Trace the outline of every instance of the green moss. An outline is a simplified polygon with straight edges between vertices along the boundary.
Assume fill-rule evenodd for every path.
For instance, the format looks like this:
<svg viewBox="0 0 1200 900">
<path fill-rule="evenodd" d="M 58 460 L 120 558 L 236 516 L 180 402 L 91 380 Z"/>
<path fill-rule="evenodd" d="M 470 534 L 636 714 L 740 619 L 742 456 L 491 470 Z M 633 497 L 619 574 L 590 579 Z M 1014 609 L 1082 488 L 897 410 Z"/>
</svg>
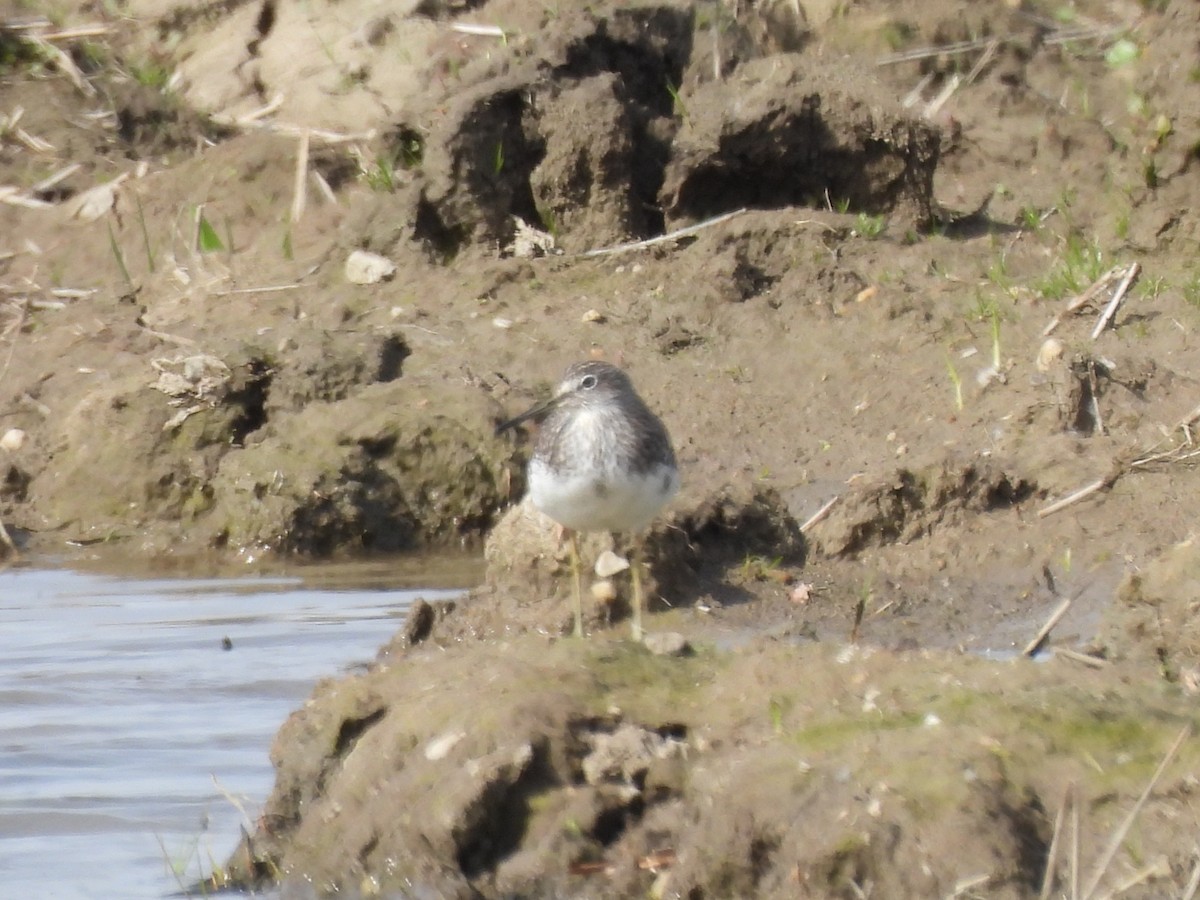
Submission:
<svg viewBox="0 0 1200 900">
<path fill-rule="evenodd" d="M 727 661 L 727 656 L 701 650 L 687 657 L 665 657 L 653 655 L 642 646 L 622 643 L 597 646 L 589 659 L 589 669 L 598 689 L 591 700 L 599 712 L 616 705 L 633 717 L 648 720 L 678 720 L 688 711 L 695 710 L 700 702 L 702 689 L 713 681 L 718 671 Z"/>
</svg>

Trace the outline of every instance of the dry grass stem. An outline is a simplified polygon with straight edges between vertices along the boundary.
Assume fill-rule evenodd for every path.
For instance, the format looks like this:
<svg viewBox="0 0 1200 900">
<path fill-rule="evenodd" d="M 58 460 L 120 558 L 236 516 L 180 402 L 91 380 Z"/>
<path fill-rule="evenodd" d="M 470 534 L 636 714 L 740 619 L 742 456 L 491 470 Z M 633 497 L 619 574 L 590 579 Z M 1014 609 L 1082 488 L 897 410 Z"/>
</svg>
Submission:
<svg viewBox="0 0 1200 900">
<path fill-rule="evenodd" d="M 302 134 L 307 134 L 310 140 L 333 145 L 366 141 L 372 141 L 376 136 L 376 131 L 372 129 L 365 132 L 353 133 L 346 133 L 320 129 L 315 129 L 284 123 L 270 123 L 267 127 L 272 130 L 282 134 L 298 137 Z"/>
<path fill-rule="evenodd" d="M 1053 629 L 1069 610 L 1073 602 L 1073 598 L 1067 598 L 1061 602 L 1034 637 L 1022 651 L 1022 656 L 1032 657 L 1046 640 Z"/>
<path fill-rule="evenodd" d="M 1047 853 L 1047 858 L 1041 888 L 1039 895 L 1039 900 L 1048 900 L 1054 883 L 1058 850 L 1066 817 L 1066 813 L 1073 795 L 1073 785 L 1069 784 L 1064 792 L 1062 800 L 1055 818 L 1051 843 Z"/>
<path fill-rule="evenodd" d="M 143 327 L 143 332 L 165 342 L 191 348 L 198 346 L 198 342 L 192 339 L 155 330 L 147 327 Z"/>
<path fill-rule="evenodd" d="M 590 250 L 577 255 L 583 258 L 594 257 L 622 253 L 642 249 L 689 236 L 707 228 L 726 222 L 746 212 L 746 208 L 741 208 L 692 225 L 649 239 L 617 245 L 610 247 Z"/>
<path fill-rule="evenodd" d="M 964 81 L 965 86 L 973 83 L 995 56 L 1001 41 L 995 39 L 989 42 L 984 52 L 980 57 L 967 75 Z"/>
<path fill-rule="evenodd" d="M 30 35 L 27 39 L 34 45 L 48 58 L 52 60 L 54 64 L 83 95 L 90 98 L 96 96 L 96 90 L 86 79 L 81 71 L 68 54 L 58 47 L 38 35 Z"/>
<path fill-rule="evenodd" d="M 839 494 L 828 501 L 802 524 L 800 528 L 802 533 L 807 533 L 810 529 L 823 520 L 836 503 L 840 500 Z"/>
<path fill-rule="evenodd" d="M 102 24 L 80 26 L 73 28 L 41 33 L 40 37 L 47 41 L 71 41 L 83 38 L 95 37 L 107 35 L 112 33 L 112 28 Z"/>
<path fill-rule="evenodd" d="M 955 92 L 962 82 L 962 77 L 956 74 L 949 78 L 937 95 L 931 100 L 922 113 L 923 119 L 930 120 L 935 118 L 945 104 Z"/>
<path fill-rule="evenodd" d="M 239 127 L 248 127 L 271 115 L 282 107 L 285 97 L 284 93 L 277 93 L 268 103 L 257 109 L 228 121 Z"/>
<path fill-rule="evenodd" d="M 333 189 L 327 180 L 315 167 L 311 172 L 312 181 L 316 185 L 319 192 L 326 202 L 334 206 L 338 205 L 337 197 Z"/>
<path fill-rule="evenodd" d="M 1128 267 L 1119 285 L 1096 325 L 1091 335 L 1092 340 L 1096 340 L 1108 325 L 1115 315 L 1117 309 L 1134 280 L 1139 273 L 1141 268 L 1139 263 L 1133 261 Z"/>
<path fill-rule="evenodd" d="M 1112 890 L 1100 895 L 1103 900 L 1110 900 L 1123 894 L 1153 877 L 1170 877 L 1172 871 L 1166 857 L 1160 856 L 1153 862 L 1136 871 Z"/>
<path fill-rule="evenodd" d="M 14 137 L 29 150 L 39 153 L 46 153 L 51 152 L 55 149 L 54 145 L 47 141 L 31 134 L 22 128 L 17 127 L 12 130 Z"/>
<path fill-rule="evenodd" d="M 1068 303 L 1064 310 L 1055 316 L 1042 332 L 1043 337 L 1049 336 L 1061 323 L 1064 318 L 1069 314 L 1076 311 L 1096 298 L 1105 288 L 1119 277 L 1124 267 L 1115 266 L 1096 279 L 1092 284 Z"/>
<path fill-rule="evenodd" d="M 210 297 L 227 296 L 247 294 L 275 293 L 297 289 L 302 286 L 299 282 L 289 284 L 259 287 L 253 287 L 215 291 L 210 292 Z"/>
<path fill-rule="evenodd" d="M 0 203 L 33 209 L 45 209 L 53 207 L 51 203 L 44 201 L 29 194 L 14 186 L 0 186 Z"/>
<path fill-rule="evenodd" d="M 1054 650 L 1055 656 L 1060 656 L 1066 659 L 1086 665 L 1093 668 L 1103 668 L 1109 665 L 1109 661 L 1103 658 L 1080 652 L 1068 648 L 1056 647 Z"/>
<path fill-rule="evenodd" d="M 294 193 L 290 216 L 290 221 L 294 223 L 299 222 L 303 215 L 307 198 L 307 177 L 310 143 L 310 135 L 306 129 L 299 137 L 297 157 L 294 179 Z"/>
<path fill-rule="evenodd" d="M 34 194 L 44 193 L 81 169 L 82 165 L 79 163 L 72 163 L 60 169 L 44 179 L 38 182 L 30 188 L 30 192 Z"/>
<path fill-rule="evenodd" d="M 919 61 L 939 56 L 959 55 L 1006 43 L 1014 39 L 1010 36 L 978 39 L 915 49 L 894 53 L 877 59 L 875 65 L 881 67 L 906 62 Z M 1102 40 L 1120 33 L 1123 29 L 1118 26 L 1098 26 L 1089 28 L 1065 28 L 1057 29 L 1043 39 L 1045 44 L 1060 44 L 1075 41 L 1093 41 Z"/>
<path fill-rule="evenodd" d="M 902 100 L 902 104 L 906 109 L 910 109 L 919 103 L 924 95 L 925 91 L 932 82 L 935 75 L 931 72 L 925 74 L 913 88 L 906 94 Z"/>
<path fill-rule="evenodd" d="M 449 26 L 450 30 L 464 35 L 501 38 L 502 39 L 506 38 L 506 32 L 500 26 L 490 25 L 479 25 L 467 23 L 454 23 Z"/>
<path fill-rule="evenodd" d="M 1109 476 L 1097 480 L 1061 499 L 1043 508 L 1037 512 L 1037 518 L 1044 518 L 1080 501 L 1111 485 L 1113 479 Z"/>
<path fill-rule="evenodd" d="M 970 876 L 960 879 L 955 883 L 954 890 L 947 896 L 947 900 L 951 900 L 971 893 L 974 889 L 985 885 L 990 881 L 992 877 L 990 873 L 977 874 L 979 875 Z"/>
<path fill-rule="evenodd" d="M 1153 790 L 1186 740 L 1190 737 L 1192 729 L 1190 723 L 1182 729 L 1162 760 L 1134 806 L 1114 832 L 1093 874 L 1088 882 L 1083 895 L 1088 900 L 1093 898 L 1108 868 L 1124 841 L 1131 827 L 1148 800 Z"/>
</svg>

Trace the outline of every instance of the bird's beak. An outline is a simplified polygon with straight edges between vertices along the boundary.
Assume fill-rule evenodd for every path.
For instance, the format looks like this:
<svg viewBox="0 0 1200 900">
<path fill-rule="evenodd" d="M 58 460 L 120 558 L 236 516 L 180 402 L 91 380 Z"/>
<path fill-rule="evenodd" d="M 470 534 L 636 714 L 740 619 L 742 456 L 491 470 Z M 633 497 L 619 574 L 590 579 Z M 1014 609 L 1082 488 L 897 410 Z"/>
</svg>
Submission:
<svg viewBox="0 0 1200 900">
<path fill-rule="evenodd" d="M 563 395 L 556 395 L 513 418 L 497 425 L 494 433 L 498 435 L 526 421 L 531 420 L 539 421 L 543 418 L 561 402 Z"/>
</svg>

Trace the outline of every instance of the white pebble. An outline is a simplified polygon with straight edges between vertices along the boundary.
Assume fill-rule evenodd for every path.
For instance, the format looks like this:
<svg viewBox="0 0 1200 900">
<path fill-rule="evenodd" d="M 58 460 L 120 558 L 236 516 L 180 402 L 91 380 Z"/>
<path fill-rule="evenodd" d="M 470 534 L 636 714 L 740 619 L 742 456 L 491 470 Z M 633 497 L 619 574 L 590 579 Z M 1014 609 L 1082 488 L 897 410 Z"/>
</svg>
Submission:
<svg viewBox="0 0 1200 900">
<path fill-rule="evenodd" d="M 345 264 L 345 275 L 348 281 L 355 284 L 373 284 L 390 278 L 396 272 L 396 266 L 392 261 L 380 255 L 360 250 L 355 250 L 348 257 Z"/>
<path fill-rule="evenodd" d="M 599 555 L 596 561 L 594 569 L 597 576 L 601 578 L 608 578 L 630 568 L 630 564 L 628 560 L 609 550 L 605 550 Z"/>
<path fill-rule="evenodd" d="M 445 758 L 453 747 L 465 737 L 465 732 L 449 732 L 435 738 L 428 743 L 424 751 L 425 758 L 430 761 L 435 761 Z"/>
<path fill-rule="evenodd" d="M 1045 340 L 1038 351 L 1036 362 L 1036 366 L 1039 371 L 1045 373 L 1050 371 L 1063 355 L 1064 349 L 1063 344 L 1057 339 L 1052 337 Z"/>
<path fill-rule="evenodd" d="M 18 428 L 9 428 L 0 439 L 0 448 L 9 452 L 17 452 L 23 445 L 26 438 L 26 432 Z"/>
</svg>

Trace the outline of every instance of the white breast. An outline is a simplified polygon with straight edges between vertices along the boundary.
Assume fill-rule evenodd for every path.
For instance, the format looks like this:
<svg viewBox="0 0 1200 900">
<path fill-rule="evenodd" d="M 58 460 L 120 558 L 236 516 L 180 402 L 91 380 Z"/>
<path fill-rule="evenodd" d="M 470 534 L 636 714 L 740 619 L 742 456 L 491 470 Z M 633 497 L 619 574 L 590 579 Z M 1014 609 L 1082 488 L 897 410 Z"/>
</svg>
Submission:
<svg viewBox="0 0 1200 900">
<path fill-rule="evenodd" d="M 562 474 L 553 472 L 535 458 L 529 466 L 529 493 L 534 506 L 565 527 L 578 531 L 636 532 L 644 529 L 679 488 L 679 474 L 673 467 L 657 466 L 640 475 L 621 474 L 613 471 L 579 471 Z"/>
</svg>

